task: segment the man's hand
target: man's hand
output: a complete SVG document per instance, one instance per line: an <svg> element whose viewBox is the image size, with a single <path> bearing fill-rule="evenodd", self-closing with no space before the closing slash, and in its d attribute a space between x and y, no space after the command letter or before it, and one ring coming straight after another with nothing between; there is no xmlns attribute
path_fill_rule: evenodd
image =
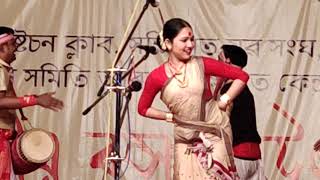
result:
<svg viewBox="0 0 320 180"><path fill-rule="evenodd" d="M37 97L37 104L45 108L46 108L50 109L54 111L58 111L62 109L64 105L63 106L63 102L58 99L57 99L52 96L56 93L54 92L48 92L50 93L45 93L38 96Z"/></svg>

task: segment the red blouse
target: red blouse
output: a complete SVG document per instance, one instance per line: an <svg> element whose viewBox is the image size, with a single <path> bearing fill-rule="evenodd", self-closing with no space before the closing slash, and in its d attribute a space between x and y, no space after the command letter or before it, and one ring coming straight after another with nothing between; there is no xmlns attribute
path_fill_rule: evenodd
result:
<svg viewBox="0 0 320 180"><path fill-rule="evenodd" d="M240 69L230 65L224 63L212 58L206 57L202 57L203 62L204 66L205 77L207 81L208 88L205 88L205 99L209 99L213 96L210 87L210 76L219 76L224 77L230 79L239 79L246 83L249 78L248 74ZM140 115L145 116L147 109L150 108L153 102L154 98L157 94L161 90L168 78L165 71L164 64L162 64L151 72L146 79L143 91L140 97L138 107L138 111Z"/></svg>

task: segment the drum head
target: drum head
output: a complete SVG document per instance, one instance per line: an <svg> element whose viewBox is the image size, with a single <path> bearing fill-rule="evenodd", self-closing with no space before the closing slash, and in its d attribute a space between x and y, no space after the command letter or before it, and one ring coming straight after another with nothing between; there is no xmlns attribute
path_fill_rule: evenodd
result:
<svg viewBox="0 0 320 180"><path fill-rule="evenodd" d="M50 134L45 131L41 129L31 129L24 134L21 140L21 150L26 158L26 159L36 163L42 163L48 161L52 156L54 152L54 143L53 139L50 135Z"/></svg>

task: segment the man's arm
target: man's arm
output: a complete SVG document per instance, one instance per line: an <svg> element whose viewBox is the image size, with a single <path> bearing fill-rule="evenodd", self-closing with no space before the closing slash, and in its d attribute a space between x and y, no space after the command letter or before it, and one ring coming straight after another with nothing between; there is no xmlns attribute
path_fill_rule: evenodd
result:
<svg viewBox="0 0 320 180"><path fill-rule="evenodd" d="M54 93L55 92L45 93L38 96L32 95L33 96L15 97L11 97L5 96L5 91L0 91L0 108L7 109L17 109L21 108L35 105L39 105L45 108L52 109L50 110L58 111L62 109L63 107L63 102L53 97Z"/></svg>

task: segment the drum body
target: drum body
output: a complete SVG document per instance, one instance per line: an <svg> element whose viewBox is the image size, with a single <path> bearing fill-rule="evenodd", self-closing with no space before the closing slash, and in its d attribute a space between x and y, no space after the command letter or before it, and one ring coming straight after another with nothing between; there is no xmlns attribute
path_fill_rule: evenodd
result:
<svg viewBox="0 0 320 180"><path fill-rule="evenodd" d="M14 173L20 175L29 173L39 168L51 159L55 150L54 141L52 136L46 131L42 129L37 128L33 128L22 133L14 140L11 146L11 150L13 167Z"/></svg>

